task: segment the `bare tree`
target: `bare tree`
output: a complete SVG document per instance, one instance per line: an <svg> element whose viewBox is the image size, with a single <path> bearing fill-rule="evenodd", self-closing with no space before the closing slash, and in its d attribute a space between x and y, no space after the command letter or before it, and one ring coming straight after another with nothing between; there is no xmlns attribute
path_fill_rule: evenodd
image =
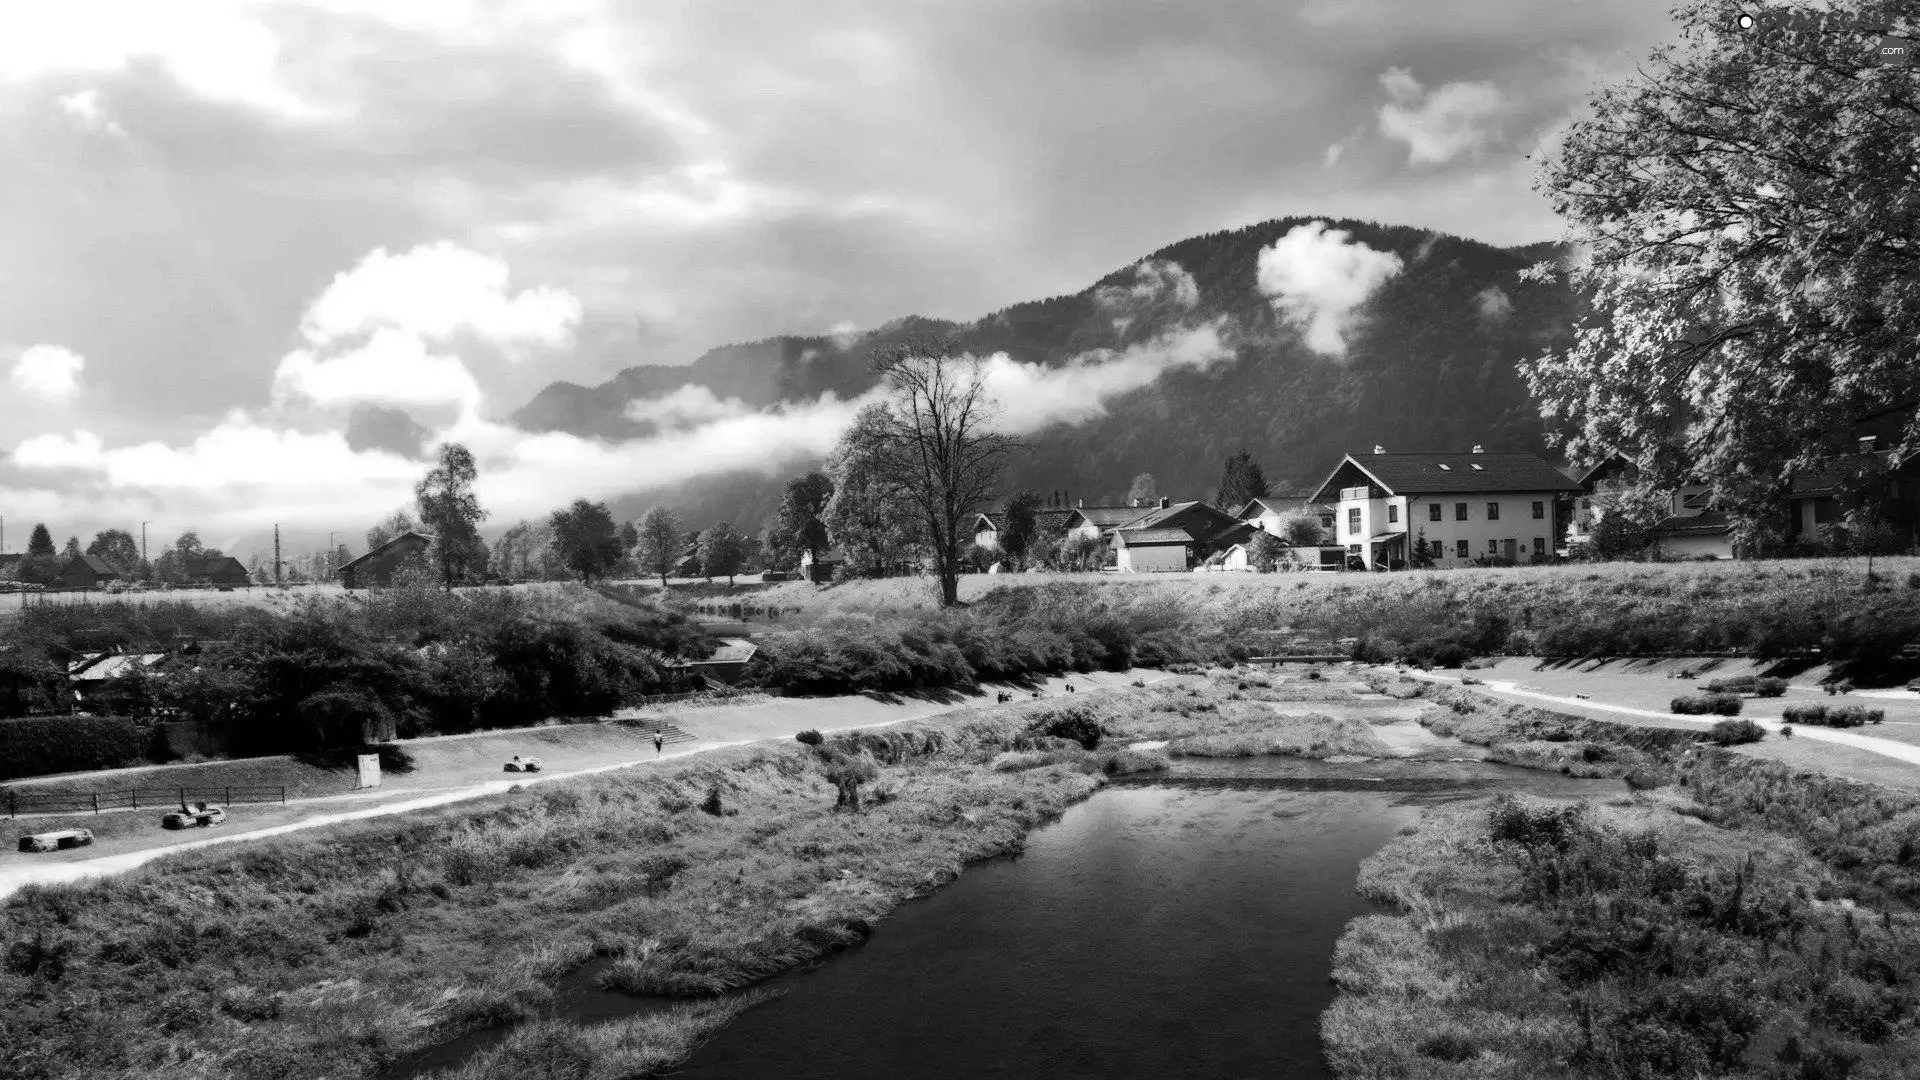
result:
<svg viewBox="0 0 1920 1080"><path fill-rule="evenodd" d="M995 494L1006 456L1016 443L992 427L998 409L987 389L983 361L944 342L907 341L875 352L874 369L887 383L886 412L875 426L879 450L875 467L905 495L915 511L939 579L943 607L959 604L957 590L972 514Z"/></svg>

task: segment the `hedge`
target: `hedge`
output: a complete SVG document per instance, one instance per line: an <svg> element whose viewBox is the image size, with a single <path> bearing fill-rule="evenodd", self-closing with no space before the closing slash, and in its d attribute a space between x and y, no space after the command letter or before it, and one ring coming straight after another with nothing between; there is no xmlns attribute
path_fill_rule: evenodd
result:
<svg viewBox="0 0 1920 1080"><path fill-rule="evenodd" d="M1753 721L1744 719L1727 719L1716 722L1708 733L1708 738L1717 745L1728 746L1758 742L1764 738L1764 729Z"/></svg>
<svg viewBox="0 0 1920 1080"><path fill-rule="evenodd" d="M1788 722L1840 728L1854 727L1884 722L1884 710L1867 708L1860 706L1831 706L1815 703L1796 703L1784 709L1783 718Z"/></svg>
<svg viewBox="0 0 1920 1080"><path fill-rule="evenodd" d="M58 773L112 768L145 763L151 739L149 731L129 718L66 716L0 720L0 780Z"/></svg>
<svg viewBox="0 0 1920 1080"><path fill-rule="evenodd" d="M1715 714L1727 716L1738 715L1742 707L1742 700L1737 694L1721 693L1709 693L1676 697L1670 702L1670 712L1683 715L1704 715Z"/></svg>

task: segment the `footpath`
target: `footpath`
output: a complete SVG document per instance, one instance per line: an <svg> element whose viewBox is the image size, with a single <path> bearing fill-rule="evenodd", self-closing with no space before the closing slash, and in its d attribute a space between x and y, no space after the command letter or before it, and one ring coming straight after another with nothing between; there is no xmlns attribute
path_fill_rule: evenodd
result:
<svg viewBox="0 0 1920 1080"><path fill-rule="evenodd" d="M817 698L777 698L745 705L643 711L644 719L661 720L693 736L656 751L651 744L623 751L618 760L533 774L501 774L499 760L478 764L500 779L435 787L414 786L398 793L371 792L290 800L286 805L232 807L229 820L211 836L199 831L171 832L142 828L88 848L34 855L0 851L0 898L28 884L74 881L120 873L172 853L293 833L342 823L408 813L504 793L514 787L547 783L676 760L717 749L773 739L788 739L808 728L826 733L896 724L993 704L998 692L1008 690L1016 696L1066 697L1069 683L1076 693L1125 692L1136 679L1151 685L1173 677L1165 672L1138 669L1124 673L1098 672L1039 680L1028 690L990 685L975 693L946 692L922 697L848 696ZM25 818L10 823L19 834L70 825ZM344 801L361 803L351 809L337 809Z"/></svg>

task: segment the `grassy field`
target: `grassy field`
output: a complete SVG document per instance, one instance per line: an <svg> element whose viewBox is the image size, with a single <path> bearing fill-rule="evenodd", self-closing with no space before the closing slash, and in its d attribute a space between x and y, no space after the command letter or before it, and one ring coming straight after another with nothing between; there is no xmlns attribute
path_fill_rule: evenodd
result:
<svg viewBox="0 0 1920 1080"><path fill-rule="evenodd" d="M1070 712L1118 730L1157 699L1184 692L1173 689L1024 701L830 737L819 751L788 741L727 749L646 770L567 780L399 819L350 824L240 847L193 851L87 885L28 888L0 905L0 1074L12 1077L369 1077L412 1052L478 1027L512 1027L506 1037L458 1069L463 1080L545 1075L548 1064L571 1076L654 1076L745 1003L729 992L859 939L898 902L948 882L967 862L1017 849L1027 831L1098 788L1105 774L1160 767L1154 756L1123 750L1118 737L1095 750L1035 732ZM552 997L554 979L596 955L604 959L603 985L631 992L690 996L704 1003L671 1015L582 1029L529 1020ZM860 777L861 810L835 810L849 776ZM1209 684L1222 700L1236 689L1223 679Z"/></svg>

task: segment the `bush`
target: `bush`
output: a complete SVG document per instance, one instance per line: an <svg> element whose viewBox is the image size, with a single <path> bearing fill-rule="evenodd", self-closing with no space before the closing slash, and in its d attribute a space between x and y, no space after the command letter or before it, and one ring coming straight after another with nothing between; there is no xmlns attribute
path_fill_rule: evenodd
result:
<svg viewBox="0 0 1920 1080"><path fill-rule="evenodd" d="M1765 698L1777 698L1783 696L1788 688L1788 683L1786 679L1774 677L1763 677L1755 680L1752 692L1758 697Z"/></svg>
<svg viewBox="0 0 1920 1080"><path fill-rule="evenodd" d="M1783 712L1783 719L1789 723L1820 725L1825 723L1827 706L1819 703L1796 703L1786 706Z"/></svg>
<svg viewBox="0 0 1920 1080"><path fill-rule="evenodd" d="M1723 693L1707 693L1675 697L1670 704L1670 712L1683 715L1714 715L1734 716L1740 713L1743 701L1737 694Z"/></svg>
<svg viewBox="0 0 1920 1080"><path fill-rule="evenodd" d="M1761 741L1765 734L1764 729L1754 721L1743 719L1729 719L1716 722L1708 733L1708 738L1718 746L1728 746L1752 743Z"/></svg>
<svg viewBox="0 0 1920 1080"><path fill-rule="evenodd" d="M1044 713L1033 720L1028 729L1030 735L1067 739L1077 742L1086 750L1096 749L1104 733L1099 723L1085 706L1069 706L1056 711Z"/></svg>
<svg viewBox="0 0 1920 1080"><path fill-rule="evenodd" d="M5 779L118 767L143 763L152 741L147 730L127 717L62 716L0 720L0 779Z"/></svg>
<svg viewBox="0 0 1920 1080"><path fill-rule="evenodd" d="M824 740L822 733L814 729L808 729L797 733L795 737L799 743L812 747L817 747L823 744Z"/></svg>

